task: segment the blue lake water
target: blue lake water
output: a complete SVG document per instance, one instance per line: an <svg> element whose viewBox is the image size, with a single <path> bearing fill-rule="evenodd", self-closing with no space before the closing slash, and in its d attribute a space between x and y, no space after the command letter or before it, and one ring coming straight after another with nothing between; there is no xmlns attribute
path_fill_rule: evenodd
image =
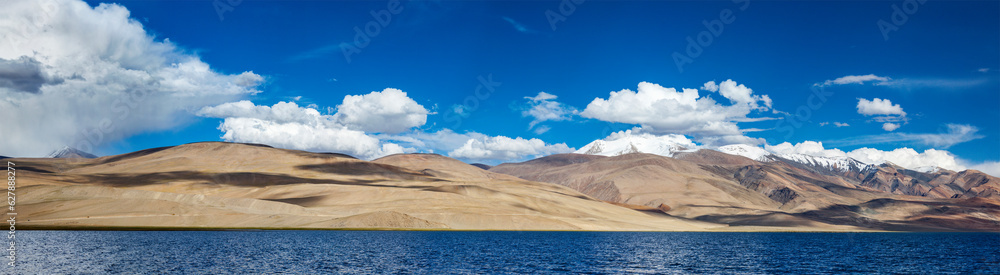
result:
<svg viewBox="0 0 1000 275"><path fill-rule="evenodd" d="M401 231L17 231L17 266L0 268L1 273L24 274L153 273L196 274L236 273L241 274L277 273L300 274L333 273L654 273L660 274L719 273L775 274L846 273L908 273L1000 274L1000 233L668 233L606 232L423 232Z"/></svg>

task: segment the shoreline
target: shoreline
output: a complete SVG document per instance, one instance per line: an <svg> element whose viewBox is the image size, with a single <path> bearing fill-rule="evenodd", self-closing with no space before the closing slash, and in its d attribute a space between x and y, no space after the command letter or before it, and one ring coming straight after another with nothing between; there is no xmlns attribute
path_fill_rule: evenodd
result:
<svg viewBox="0 0 1000 275"><path fill-rule="evenodd" d="M430 231L445 232L620 232L691 233L995 233L1000 234L1000 232L992 231L898 231L876 230L793 230L784 230L769 228L745 228L746 230L721 230L687 231L636 230L524 230L502 229L431 229L409 228L310 228L288 227L162 227L140 226L29 226L17 229L27 231L403 231L426 232Z"/></svg>

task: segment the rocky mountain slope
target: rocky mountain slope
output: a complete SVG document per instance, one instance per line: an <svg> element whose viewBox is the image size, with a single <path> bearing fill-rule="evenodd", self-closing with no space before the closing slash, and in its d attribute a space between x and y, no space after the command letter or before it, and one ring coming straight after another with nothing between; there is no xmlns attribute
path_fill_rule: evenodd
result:
<svg viewBox="0 0 1000 275"><path fill-rule="evenodd" d="M864 164L848 159L831 159L768 155L748 152L762 161L714 150L676 153L673 158L653 154L635 153L611 157L571 154L549 156L527 162L500 164L489 171L517 176L525 179L560 184L602 200L655 207L662 205L670 206L669 214L685 218L737 225L767 225L774 226L825 223L891 230L1000 230L1000 211L997 193L1000 180L972 169L958 173L941 169L933 173L926 173L885 164L877 166Z"/></svg>

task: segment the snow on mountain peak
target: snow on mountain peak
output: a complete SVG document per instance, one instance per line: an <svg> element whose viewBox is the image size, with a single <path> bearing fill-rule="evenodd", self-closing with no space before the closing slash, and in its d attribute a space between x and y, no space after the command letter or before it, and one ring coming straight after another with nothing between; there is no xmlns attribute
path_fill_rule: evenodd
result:
<svg viewBox="0 0 1000 275"><path fill-rule="evenodd" d="M579 149L574 153L609 156L616 156L631 153L646 153L659 155L668 157L672 157L674 153L698 147L693 141L682 135L678 135L674 134L659 136L646 133L636 134L629 130L613 133L606 138L601 140L596 140Z"/></svg>
<svg viewBox="0 0 1000 275"><path fill-rule="evenodd" d="M773 155L773 154L759 147L743 144L734 144L730 145L722 146L716 149L716 150L724 153L746 157L757 161L766 162L771 160L769 156Z"/></svg>
<svg viewBox="0 0 1000 275"><path fill-rule="evenodd" d="M95 155L85 152L79 150L68 146L64 146L63 148L54 151L45 157L48 158L98 158Z"/></svg>
<svg viewBox="0 0 1000 275"><path fill-rule="evenodd" d="M799 163L817 167L825 168L829 170L835 170L843 172L850 171L852 168L860 171L864 171L874 166L873 165L867 164L846 156L840 157L826 157L801 154L780 154L779 157Z"/></svg>

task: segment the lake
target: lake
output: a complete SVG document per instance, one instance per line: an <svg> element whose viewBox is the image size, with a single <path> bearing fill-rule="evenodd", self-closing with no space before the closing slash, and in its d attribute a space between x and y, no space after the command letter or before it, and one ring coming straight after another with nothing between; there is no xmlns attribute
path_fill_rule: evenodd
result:
<svg viewBox="0 0 1000 275"><path fill-rule="evenodd" d="M981 273L1000 274L1000 233L751 233L579 232L475 232L425 231L17 231L17 267L4 266L0 272L20 274L155 273L196 274L239 273L247 274L274 273L308 274L325 273L654 273L660 274L719 273L778 273L795 274L818 273Z"/></svg>

